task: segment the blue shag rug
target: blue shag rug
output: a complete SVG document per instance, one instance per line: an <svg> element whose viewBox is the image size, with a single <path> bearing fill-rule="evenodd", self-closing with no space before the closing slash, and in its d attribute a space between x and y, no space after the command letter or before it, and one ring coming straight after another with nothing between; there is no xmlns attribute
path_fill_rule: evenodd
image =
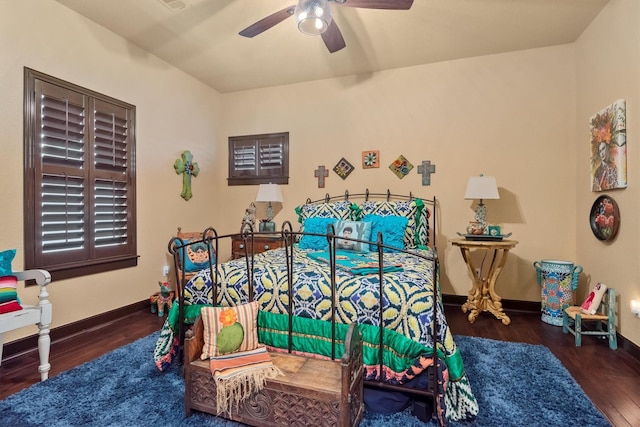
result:
<svg viewBox="0 0 640 427"><path fill-rule="evenodd" d="M155 333L105 355L21 391L0 402L0 423L3 427L136 426L183 426L206 427L241 426L241 424L197 412L185 419L183 402L184 382L175 366L167 372L158 372L151 357L159 333ZM455 339L460 349L470 381L480 409L476 419L463 423L450 423L451 426L609 426L608 421L596 408L557 358L545 346L506 342L458 335ZM436 425L422 422L412 415L410 409L390 416L367 412L360 426L365 427L404 427Z"/></svg>

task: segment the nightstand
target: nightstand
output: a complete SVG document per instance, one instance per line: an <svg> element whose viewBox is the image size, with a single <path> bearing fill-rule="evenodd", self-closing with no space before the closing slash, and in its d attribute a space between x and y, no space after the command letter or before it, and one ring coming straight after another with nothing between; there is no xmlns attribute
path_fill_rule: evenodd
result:
<svg viewBox="0 0 640 427"><path fill-rule="evenodd" d="M469 292L467 302L461 307L464 313L469 312L468 319L472 324L480 312L487 311L493 313L495 317L501 320L504 325L508 325L511 321L509 317L504 312L502 307L501 298L495 291L495 287L496 281L506 261L509 250L515 247L519 243L514 240L484 241L480 241L461 239L452 239L451 244L460 248L464 260L473 279L472 288ZM471 250L482 250L494 253L490 257L490 266L486 277L483 276L483 272L473 264L471 256Z"/></svg>
<svg viewBox="0 0 640 427"><path fill-rule="evenodd" d="M279 233L272 235L254 235L252 248L252 241L250 237L246 239L247 251L249 253L257 254L267 250L284 247L284 241ZM241 235L232 236L232 259L240 258L245 256L245 241Z"/></svg>

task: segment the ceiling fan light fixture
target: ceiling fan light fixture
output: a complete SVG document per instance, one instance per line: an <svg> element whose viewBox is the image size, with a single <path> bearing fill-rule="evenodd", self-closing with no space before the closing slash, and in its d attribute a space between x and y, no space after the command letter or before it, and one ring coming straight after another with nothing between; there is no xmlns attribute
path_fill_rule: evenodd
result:
<svg viewBox="0 0 640 427"><path fill-rule="evenodd" d="M299 0L294 13L296 22L299 29L302 33L309 35L320 35L326 31L330 25L332 20L332 12L327 0Z"/></svg>

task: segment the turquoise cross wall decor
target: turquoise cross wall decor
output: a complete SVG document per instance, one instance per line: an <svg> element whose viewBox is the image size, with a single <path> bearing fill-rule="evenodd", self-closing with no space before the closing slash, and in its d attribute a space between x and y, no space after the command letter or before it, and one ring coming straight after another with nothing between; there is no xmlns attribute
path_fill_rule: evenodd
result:
<svg viewBox="0 0 640 427"><path fill-rule="evenodd" d="M180 158L175 161L174 166L176 174L183 174L183 182L181 196L184 200L188 201L192 197L191 182L191 176L197 177L199 171L199 167L197 163L193 161L193 155L187 150L182 153Z"/></svg>

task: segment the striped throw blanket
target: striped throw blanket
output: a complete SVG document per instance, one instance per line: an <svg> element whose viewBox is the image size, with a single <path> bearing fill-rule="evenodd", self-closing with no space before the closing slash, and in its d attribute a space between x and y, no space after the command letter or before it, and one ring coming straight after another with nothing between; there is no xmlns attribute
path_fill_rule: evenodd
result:
<svg viewBox="0 0 640 427"><path fill-rule="evenodd" d="M239 403L255 392L262 390L267 380L275 378L283 373L273 364L265 346L254 349L210 358L210 366L216 385L216 406L218 415L224 413L229 413L238 408Z"/></svg>

